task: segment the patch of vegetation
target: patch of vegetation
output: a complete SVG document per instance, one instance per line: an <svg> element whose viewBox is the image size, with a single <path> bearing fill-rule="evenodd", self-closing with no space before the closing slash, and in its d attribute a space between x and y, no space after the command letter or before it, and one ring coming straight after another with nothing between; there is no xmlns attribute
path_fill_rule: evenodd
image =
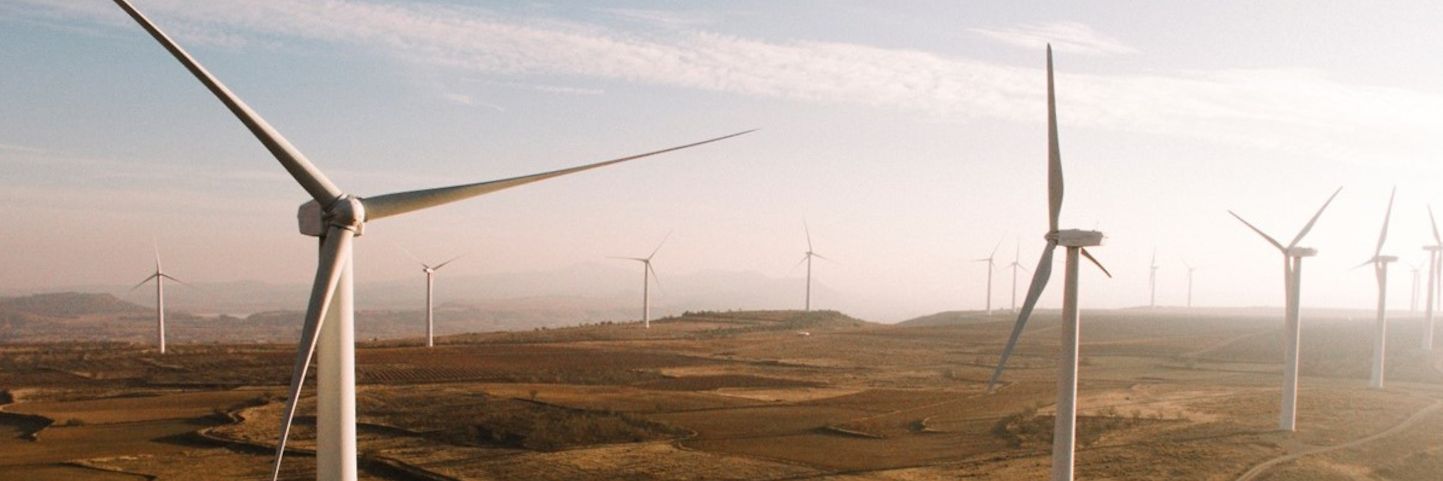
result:
<svg viewBox="0 0 1443 481"><path fill-rule="evenodd" d="M1045 416L1037 414L1037 407L1032 406L998 420L990 431L993 436L1005 439L1013 448L1019 448L1027 444L1050 444L1053 439L1055 424L1055 416ZM1125 416L1114 408L1109 407L1099 411L1095 416L1079 416L1077 420L1076 433L1076 442L1081 446L1091 446L1103 438L1106 434L1131 427L1145 421L1140 412L1134 411L1130 417ZM1162 419L1160 414L1154 419Z"/></svg>

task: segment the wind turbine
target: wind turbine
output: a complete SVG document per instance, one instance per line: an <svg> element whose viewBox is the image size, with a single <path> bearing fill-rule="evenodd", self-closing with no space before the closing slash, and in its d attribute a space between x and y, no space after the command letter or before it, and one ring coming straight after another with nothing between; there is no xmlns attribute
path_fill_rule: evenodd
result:
<svg viewBox="0 0 1443 481"><path fill-rule="evenodd" d="M652 266L652 260L657 253L669 237L669 232L648 256L643 258L625 257L610 257L616 259L637 261L643 263L643 303L642 318L645 328L649 329L650 310L649 297L649 286L651 282L651 277L656 276L656 283L660 286L659 276L657 276Z"/></svg>
<svg viewBox="0 0 1443 481"><path fill-rule="evenodd" d="M1387 235L1396 188L1390 194L1388 206L1373 257L1358 266L1373 265L1378 286L1377 316L1374 347L1374 359L1370 382L1370 386L1375 389L1382 389L1384 385L1384 376L1387 324L1386 318L1387 272L1388 264L1399 259L1395 256L1385 256L1381 254Z"/></svg>
<svg viewBox="0 0 1443 481"><path fill-rule="evenodd" d="M992 285L993 273L995 269L995 258L997 251L1000 247L1001 242L1000 240L988 257L975 259L974 262L987 262L987 281L986 300L985 304L986 308L986 315L990 316L992 313L991 299L992 301Z"/></svg>
<svg viewBox="0 0 1443 481"><path fill-rule="evenodd" d="M1020 239L1014 252L1014 261L1007 266L1011 269L1012 273L1011 312L1017 312L1017 272L1020 270L1025 268L1020 262Z"/></svg>
<svg viewBox="0 0 1443 481"><path fill-rule="evenodd" d="M1280 429L1286 431L1295 431L1300 331L1300 295L1302 259L1317 255L1317 249L1297 246L1298 244L1311 229L1324 211L1342 189L1340 186L1286 247L1230 210L1228 212L1280 251L1284 256L1285 304L1284 360L1285 364L1280 419Z"/></svg>
<svg viewBox="0 0 1443 481"><path fill-rule="evenodd" d="M1420 269L1417 264L1409 263L1412 276L1410 303L1409 312L1417 312L1418 301Z"/></svg>
<svg viewBox="0 0 1443 481"><path fill-rule="evenodd" d="M1197 267L1192 266L1185 261L1183 262L1187 270L1187 307L1190 308L1193 306L1193 286L1194 272Z"/></svg>
<svg viewBox="0 0 1443 481"><path fill-rule="evenodd" d="M662 150L533 175L364 198L344 192L334 184L295 147L126 0L114 0L125 11L231 111L267 149L313 199L299 207L299 229L302 234L321 238L317 268L293 370L286 406L280 418L280 431L272 477L278 479L282 456L312 355L318 356L316 453L318 478L323 481L354 481L357 477L355 413L353 238L362 235L367 222L446 204L516 186L735 137L747 131Z"/></svg>
<svg viewBox="0 0 1443 481"><path fill-rule="evenodd" d="M797 265L805 263L807 267L805 307L805 311L809 312L811 305L812 279L812 258L830 259L815 252L810 235L809 228L804 222L808 245L808 250L805 252L804 257Z"/></svg>
<svg viewBox="0 0 1443 481"><path fill-rule="evenodd" d="M1425 302L1424 331L1421 337L1423 350L1433 350L1434 322L1434 313L1439 273L1439 253L1443 248L1443 236L1440 235L1434 215L1430 205L1428 209L1430 223L1435 244L1422 247L1429 255L1429 266L1426 298Z"/></svg>
<svg viewBox="0 0 1443 481"><path fill-rule="evenodd" d="M150 281L155 279L156 291L156 330L158 353L163 354L167 353L165 327L165 315L164 284L167 279L183 284L185 283L164 272L157 244L155 248L155 270L152 274L131 288L132 292Z"/></svg>
<svg viewBox="0 0 1443 481"><path fill-rule="evenodd" d="M989 392L993 391L1020 336L1026 323L1050 277L1054 250L1060 245L1066 248L1066 256L1062 313L1061 346L1058 381L1058 398L1053 439L1052 463L1052 481L1071 481L1073 477L1076 417L1076 401L1079 341L1078 278L1079 256L1086 258L1107 274L1111 276L1084 247L1100 246L1104 237L1101 232L1070 229L1060 231L1058 226L1064 191L1061 158L1058 137L1051 48L1049 43L1047 52L1048 144L1049 230L1045 237L1047 243L1040 258L1022 308L988 387Z"/></svg>
<svg viewBox="0 0 1443 481"><path fill-rule="evenodd" d="M1154 249L1150 263L1150 274L1149 278L1150 292L1150 298L1149 307L1154 308L1156 307L1156 278L1159 267L1156 263L1156 249Z"/></svg>
<svg viewBox="0 0 1443 481"><path fill-rule="evenodd" d="M425 263L418 260L426 277L426 347L430 348L434 347L434 314L433 310L434 302L434 286L436 273L442 268L463 256L458 256L433 266Z"/></svg>

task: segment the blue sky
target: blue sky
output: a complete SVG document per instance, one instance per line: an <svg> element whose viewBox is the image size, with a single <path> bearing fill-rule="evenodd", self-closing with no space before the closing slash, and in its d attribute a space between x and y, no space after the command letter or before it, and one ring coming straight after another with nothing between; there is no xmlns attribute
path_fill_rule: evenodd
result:
<svg viewBox="0 0 1443 481"><path fill-rule="evenodd" d="M548 269L645 250L670 230L677 234L656 267L666 275L714 268L787 276L804 247L801 223L809 220L820 251L840 260L821 269L819 280L846 294L831 304L878 318L980 306L984 272L970 260L1021 237L1023 263L1036 256L1045 226L1042 43L1055 44L1068 192L1063 224L1107 231L1110 244L1097 252L1119 279L1090 279L1084 294L1092 306L1127 306L1145 302L1147 256L1159 248L1162 302L1181 303L1181 257L1200 265L1198 300L1213 305L1279 305L1277 255L1225 214L1231 207L1278 236L1289 237L1337 184L1346 189L1309 239L1324 252L1312 265L1305 295L1314 305L1368 307L1372 276L1348 268L1370 255L1389 187L1400 187L1391 251L1416 261L1439 177L1440 39L1432 32L1443 16L1436 2L1393 2L1385 8L1350 2L905 2L892 6L869 2L581 2L217 1L137 0L138 4L346 189L364 195L509 176L597 160L756 127L763 131L733 141L532 186L371 226L358 254L360 280L401 278L414 269L394 245L436 258L469 251L479 260L455 268L470 273ZM126 282L144 275L152 236L193 280L305 282L313 262L313 243L295 234L294 209L305 196L227 112L111 2L98 0L14 0L0 7L0 144L0 214L9 230L0 240L0 289ZM1406 303L1407 273L1396 276L1394 298Z"/></svg>

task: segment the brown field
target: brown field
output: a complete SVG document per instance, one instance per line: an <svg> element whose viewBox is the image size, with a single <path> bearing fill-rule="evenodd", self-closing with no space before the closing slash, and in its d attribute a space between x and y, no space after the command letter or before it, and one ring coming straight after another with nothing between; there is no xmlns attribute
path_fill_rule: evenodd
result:
<svg viewBox="0 0 1443 481"><path fill-rule="evenodd" d="M1047 471L1055 388L1056 312L1042 312L1029 327L999 391L988 395L984 385L1012 321L1004 314L942 313L909 325L879 326L830 313L769 312L697 313L655 322L649 331L630 323L450 336L430 350L394 341L367 342L358 349L360 463L365 479L698 480L827 480L1042 479ZM1443 378L1438 355L1414 347L1419 323L1404 316L1393 322L1388 390L1365 388L1371 344L1367 322L1347 322L1342 314L1309 313L1304 332L1298 433L1275 431L1280 376L1279 313L1268 310L1130 310L1084 312L1078 479L1234 481L1249 473L1253 480L1443 480ZM179 345L165 357L129 343L0 344L0 480L97 480L262 479L268 472L282 396L293 356L292 345ZM313 391L308 388L283 474L287 480L313 476Z"/></svg>

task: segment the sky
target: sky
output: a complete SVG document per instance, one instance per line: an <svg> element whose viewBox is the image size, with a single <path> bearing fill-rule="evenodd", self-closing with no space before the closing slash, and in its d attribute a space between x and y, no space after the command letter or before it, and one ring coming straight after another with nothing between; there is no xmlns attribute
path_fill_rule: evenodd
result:
<svg viewBox="0 0 1443 481"><path fill-rule="evenodd" d="M1304 305L1365 309L1375 301L1374 276L1353 267L1371 256L1391 187L1398 191L1386 252L1403 257L1391 274L1393 306L1407 306L1411 274L1430 238L1426 207L1438 199L1443 64L1436 61L1443 4L1420 1L1376 3L1311 1L1079 2L494 2L363 0L134 0L139 7L312 159L340 188L363 196L520 175L660 148L752 128L761 131L725 142L528 186L369 225L357 248L358 283L415 277L415 265L400 248L437 260L469 254L451 269L460 275L545 271L646 253L671 232L655 266L662 277L721 270L797 278L808 224L817 251L835 260L816 264L817 281L836 293L817 303L881 321L983 306L988 252L1033 267L1046 229L1044 44L1054 44L1066 194L1062 226L1105 231L1109 241L1093 251L1115 278L1083 269L1084 307L1128 307L1147 303L1149 258L1157 252L1159 304L1182 305L1186 295L1185 261L1196 267L1195 303L1207 306L1281 306L1280 254L1226 213L1231 208L1274 236L1290 239L1338 185L1344 189L1304 243L1320 250L1305 266ZM101 0L9 0L0 8L0 222L0 292L133 283L149 273L153 238L165 252L167 268L193 282L261 281L304 284L313 276L315 241L297 234L294 214L306 195L226 110L113 3ZM999 268L994 304L1007 305L1010 275ZM1060 304L1056 281L1040 305Z"/></svg>

